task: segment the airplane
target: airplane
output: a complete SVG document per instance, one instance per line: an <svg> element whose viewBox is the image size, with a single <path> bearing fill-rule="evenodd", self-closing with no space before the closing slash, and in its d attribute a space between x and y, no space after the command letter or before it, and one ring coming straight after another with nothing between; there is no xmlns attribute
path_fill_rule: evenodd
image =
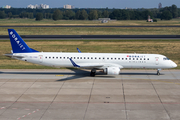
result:
<svg viewBox="0 0 180 120"><path fill-rule="evenodd" d="M4 55L15 59L32 63L37 64L54 67L68 67L72 68L73 67L85 69L90 69L91 71L90 76L95 76L96 72L96 70L102 70L104 74L111 75L119 75L122 68L134 68L157 69L157 75L160 75L160 71L161 69L174 68L178 65L164 55L156 54L147 54L125 53L82 53L78 48L78 53L66 52L40 52L29 47L14 29L8 29L9 36L12 48L12 53Z"/></svg>

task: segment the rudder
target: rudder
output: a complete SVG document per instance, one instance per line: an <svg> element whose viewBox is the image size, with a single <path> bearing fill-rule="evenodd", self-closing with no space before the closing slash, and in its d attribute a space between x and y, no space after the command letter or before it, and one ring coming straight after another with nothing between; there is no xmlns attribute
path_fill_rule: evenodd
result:
<svg viewBox="0 0 180 120"><path fill-rule="evenodd" d="M28 46L24 41L18 34L14 29L8 29L9 36L13 52L14 53L24 53L35 52L39 52L35 50L28 47Z"/></svg>

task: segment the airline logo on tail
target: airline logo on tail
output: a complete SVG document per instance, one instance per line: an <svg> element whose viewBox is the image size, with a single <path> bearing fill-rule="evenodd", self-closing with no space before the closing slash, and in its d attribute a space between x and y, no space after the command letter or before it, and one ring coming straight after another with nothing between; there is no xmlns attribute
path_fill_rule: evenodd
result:
<svg viewBox="0 0 180 120"><path fill-rule="evenodd" d="M9 33L14 40L15 42L16 40L16 42L19 46L21 49L22 50L26 49L25 48L20 42L16 36L13 32L12 30L10 33Z"/></svg>
<svg viewBox="0 0 180 120"><path fill-rule="evenodd" d="M12 48L13 53L24 53L35 52L39 52L33 49L28 47L28 46L24 41L18 34L14 29L8 29L9 36Z"/></svg>

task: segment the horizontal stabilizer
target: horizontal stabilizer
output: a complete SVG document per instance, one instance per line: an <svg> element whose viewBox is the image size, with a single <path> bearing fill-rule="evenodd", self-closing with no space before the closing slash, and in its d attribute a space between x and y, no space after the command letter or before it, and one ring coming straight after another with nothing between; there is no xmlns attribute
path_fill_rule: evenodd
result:
<svg viewBox="0 0 180 120"><path fill-rule="evenodd" d="M8 54L4 54L5 56L13 58L23 58L26 57L22 55L18 55Z"/></svg>

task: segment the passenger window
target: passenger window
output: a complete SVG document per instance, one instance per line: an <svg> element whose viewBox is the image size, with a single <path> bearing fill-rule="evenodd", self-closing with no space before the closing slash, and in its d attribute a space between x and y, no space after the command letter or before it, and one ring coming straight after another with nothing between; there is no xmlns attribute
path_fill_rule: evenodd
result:
<svg viewBox="0 0 180 120"><path fill-rule="evenodd" d="M76 58L79 59L79 57Z"/></svg>
<svg viewBox="0 0 180 120"><path fill-rule="evenodd" d="M58 57L55 58L58 59Z"/></svg>
<svg viewBox="0 0 180 120"><path fill-rule="evenodd" d="M126 59L127 61L127 58Z"/></svg>
<svg viewBox="0 0 180 120"><path fill-rule="evenodd" d="M139 59L142 60L142 58Z"/></svg>
<svg viewBox="0 0 180 120"><path fill-rule="evenodd" d="M83 58L86 59L86 57Z"/></svg>
<svg viewBox="0 0 180 120"><path fill-rule="evenodd" d="M61 57L60 58L61 60Z"/></svg>
<svg viewBox="0 0 180 120"><path fill-rule="evenodd" d="M108 60L110 59L108 58L107 58Z"/></svg>
<svg viewBox="0 0 180 120"><path fill-rule="evenodd" d="M76 57L73 58L76 59Z"/></svg>
<svg viewBox="0 0 180 120"><path fill-rule="evenodd" d="M51 58L50 56L49 59Z"/></svg>
<svg viewBox="0 0 180 120"><path fill-rule="evenodd" d="M46 59L48 58L46 57L45 57Z"/></svg>
<svg viewBox="0 0 180 120"><path fill-rule="evenodd" d="M120 58L117 59L120 60Z"/></svg>
<svg viewBox="0 0 180 120"><path fill-rule="evenodd" d="M117 59L115 58L114 58L115 60Z"/></svg>
<svg viewBox="0 0 180 120"><path fill-rule="evenodd" d="M110 59L113 60L113 58Z"/></svg>
<svg viewBox="0 0 180 120"><path fill-rule="evenodd" d="M89 58L90 57L86 58L89 59Z"/></svg>
<svg viewBox="0 0 180 120"><path fill-rule="evenodd" d="M146 59L149 60L149 58Z"/></svg>
<svg viewBox="0 0 180 120"><path fill-rule="evenodd" d="M82 59L82 57L79 58Z"/></svg>
<svg viewBox="0 0 180 120"><path fill-rule="evenodd" d="M128 59L131 60L131 58Z"/></svg>
<svg viewBox="0 0 180 120"><path fill-rule="evenodd" d="M97 59L96 56L95 59Z"/></svg>
<svg viewBox="0 0 180 120"><path fill-rule="evenodd" d="M135 58L132 59L135 60Z"/></svg>
<svg viewBox="0 0 180 120"><path fill-rule="evenodd" d="M99 59L101 59L100 57Z"/></svg>
<svg viewBox="0 0 180 120"><path fill-rule="evenodd" d="M124 60L124 58L121 59Z"/></svg>
<svg viewBox="0 0 180 120"><path fill-rule="evenodd" d="M138 59L139 58L135 59L138 60Z"/></svg>
<svg viewBox="0 0 180 120"><path fill-rule="evenodd" d="M105 59L104 56L103 59Z"/></svg>
<svg viewBox="0 0 180 120"><path fill-rule="evenodd" d="M93 59L93 57L90 58Z"/></svg>
<svg viewBox="0 0 180 120"><path fill-rule="evenodd" d="M143 59L146 60L146 58Z"/></svg>

